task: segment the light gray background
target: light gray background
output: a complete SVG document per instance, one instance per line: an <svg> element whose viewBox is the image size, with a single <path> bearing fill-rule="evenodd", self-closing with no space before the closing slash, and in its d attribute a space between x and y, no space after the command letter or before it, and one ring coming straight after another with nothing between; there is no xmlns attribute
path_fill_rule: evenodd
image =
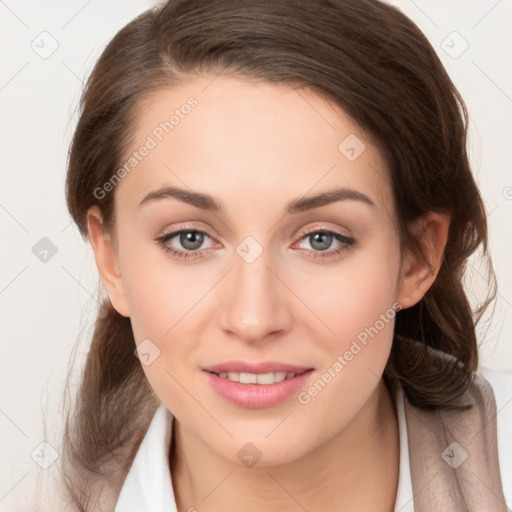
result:
<svg viewBox="0 0 512 512"><path fill-rule="evenodd" d="M52 453L49 445L40 445L45 439L42 428L43 409L50 423L47 442L57 444L59 429L56 419L71 350L82 332L78 362L83 360L96 305L97 275L90 247L84 243L70 220L64 201L64 186L67 151L76 119L75 111L84 80L102 49L120 28L139 13L156 3L148 0L76 0L65 2L0 0L0 150L1 162L0 215L2 235L2 264L0 274L1 347L0 443L0 511L12 510L32 488L38 467L35 460L48 460ZM471 115L469 155L488 209L492 252L500 289L494 316L480 333L482 365L491 368L512 370L512 136L512 0L398 0L393 2L415 21L429 38L466 101ZM46 236L58 249L55 255L48 254L46 262L40 261L31 249ZM471 288L475 294L485 284L478 261L474 259L470 267Z"/></svg>

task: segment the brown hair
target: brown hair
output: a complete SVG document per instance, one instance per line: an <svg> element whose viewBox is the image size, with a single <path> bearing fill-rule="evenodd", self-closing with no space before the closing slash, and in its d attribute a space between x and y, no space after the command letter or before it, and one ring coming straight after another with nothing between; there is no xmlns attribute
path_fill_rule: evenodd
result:
<svg viewBox="0 0 512 512"><path fill-rule="evenodd" d="M487 254L487 230L484 206L470 169L466 151L467 109L431 45L415 24L397 9L375 0L172 0L162 6L143 13L117 33L102 54L86 84L81 103L81 114L70 150L66 192L69 209L83 236L87 237L86 212L94 203L101 208L107 226L113 223L114 192L100 199L93 194L117 172L129 147L137 118L137 108L151 91L172 86L186 77L200 72L225 73L311 89L342 109L371 137L387 161L396 207L401 247L423 252L411 231L412 222L430 211L449 213L452 218L447 245L437 279L417 305L397 313L393 346L383 377L393 390L399 381L409 402L420 407L456 407L456 400L469 385L479 362L475 325L495 293L492 266ZM135 344L129 319L120 316L106 300L100 309L75 406L69 413L65 426L64 451L69 490L79 510L89 510L93 486L119 488L158 403L134 354ZM480 247L487 260L492 283L485 301L473 313L462 284L468 257Z"/></svg>

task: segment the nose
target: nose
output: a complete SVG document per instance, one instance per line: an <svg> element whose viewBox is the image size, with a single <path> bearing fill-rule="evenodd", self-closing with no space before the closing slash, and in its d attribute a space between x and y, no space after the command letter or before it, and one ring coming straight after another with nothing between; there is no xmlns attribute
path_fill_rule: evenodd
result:
<svg viewBox="0 0 512 512"><path fill-rule="evenodd" d="M289 329L292 321L292 316L290 299L291 294L281 280L278 269L269 256L268 251L264 250L255 261L249 262L237 254L233 255L234 267L229 277L227 288L223 288L220 305L221 309L219 318L220 326L227 333L244 341L253 343L275 338L276 335L281 334Z"/></svg>

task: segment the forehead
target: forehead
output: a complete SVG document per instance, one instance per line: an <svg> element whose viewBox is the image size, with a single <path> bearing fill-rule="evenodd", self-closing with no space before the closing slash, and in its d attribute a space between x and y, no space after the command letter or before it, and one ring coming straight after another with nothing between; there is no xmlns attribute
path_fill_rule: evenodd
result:
<svg viewBox="0 0 512 512"><path fill-rule="evenodd" d="M165 186L174 185L208 193L212 196L239 201L242 196L247 204L263 200L284 205L291 199L336 187L346 187L364 192L381 208L389 211L392 203L386 168L380 154L364 133L344 112L310 90L293 88L289 85L247 80L241 77L204 75L191 77L174 87L157 91L146 98L137 108L134 140L121 165L127 170L115 193L135 207L149 191Z"/></svg>

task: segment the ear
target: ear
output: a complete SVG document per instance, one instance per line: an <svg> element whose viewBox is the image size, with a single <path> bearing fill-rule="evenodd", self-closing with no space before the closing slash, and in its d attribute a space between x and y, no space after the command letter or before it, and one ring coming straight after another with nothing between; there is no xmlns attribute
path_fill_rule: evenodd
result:
<svg viewBox="0 0 512 512"><path fill-rule="evenodd" d="M437 277L441 264L444 251L448 238L450 219L449 215L438 213L430 212L413 223L413 234L419 242L423 255L415 254L411 251L407 251L402 263L401 274L398 289L397 301L401 304L404 309L413 306L421 300Z"/></svg>
<svg viewBox="0 0 512 512"><path fill-rule="evenodd" d="M104 230L102 213L98 206L94 205L87 211L87 221L88 233L94 253L96 264L102 281L108 292L112 304L116 311L125 317L129 317L129 310L125 294L123 283L119 269L116 249L110 235Z"/></svg>

